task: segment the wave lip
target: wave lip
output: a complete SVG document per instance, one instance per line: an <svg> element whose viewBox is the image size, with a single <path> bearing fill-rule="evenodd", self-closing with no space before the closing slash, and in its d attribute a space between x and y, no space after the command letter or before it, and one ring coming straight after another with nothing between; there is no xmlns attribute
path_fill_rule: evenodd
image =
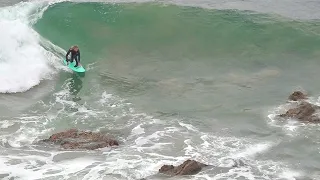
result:
<svg viewBox="0 0 320 180"><path fill-rule="evenodd" d="M41 37L32 28L31 23L41 16L46 7L43 3L25 2L14 5L15 6L4 7L0 9L0 64L0 93L11 93L24 92L39 84L41 80L47 79L54 73L54 69L51 67L50 63L55 61L58 58L53 53L46 50L41 44Z"/></svg>

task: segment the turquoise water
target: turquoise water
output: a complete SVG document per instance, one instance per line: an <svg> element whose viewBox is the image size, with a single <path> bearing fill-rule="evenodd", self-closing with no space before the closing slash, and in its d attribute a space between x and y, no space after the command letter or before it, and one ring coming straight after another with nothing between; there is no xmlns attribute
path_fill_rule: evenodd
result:
<svg viewBox="0 0 320 180"><path fill-rule="evenodd" d="M292 90L303 89L308 91L316 103L320 86L316 83L319 76L319 22L315 19L300 19L284 16L289 10L278 14L255 11L244 11L244 9L206 8L180 3L123 3L65 2L48 4L36 2L26 2L3 8L0 12L0 27L5 44L0 44L0 70L5 76L0 77L1 86L1 133L2 143L0 147L4 153L0 157L0 177L30 179L164 179L156 173L163 164L177 164L189 158L218 167L208 169L197 175L179 179L319 179L319 138L315 134L320 130L318 125L305 125L295 121L279 122L272 118L286 101ZM89 152L69 152L33 143L52 134L69 128L108 132L121 142L121 147ZM81 52L81 63L88 71L84 74L74 73L63 66L62 62L66 49L77 43ZM231 169L230 159L245 161L246 166ZM17 53L11 49L21 49Z"/></svg>

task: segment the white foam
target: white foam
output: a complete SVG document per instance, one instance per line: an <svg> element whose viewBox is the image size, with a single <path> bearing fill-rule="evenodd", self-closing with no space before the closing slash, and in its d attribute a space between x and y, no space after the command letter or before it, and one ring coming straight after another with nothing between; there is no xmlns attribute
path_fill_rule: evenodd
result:
<svg viewBox="0 0 320 180"><path fill-rule="evenodd" d="M36 156L9 156L5 158L0 156L0 173L7 173L11 174L6 178L9 179L12 177L18 177L23 180L34 179L35 177L39 178L54 177L62 176L67 177L72 174L80 172L88 166L92 165L95 161L93 159L83 158L78 158L69 160L65 160L60 162L53 162L52 159L53 156L46 157ZM21 163L13 165L9 161L13 159L22 161ZM36 167L40 165L37 162L47 163L40 167ZM56 173L49 173L54 172Z"/></svg>
<svg viewBox="0 0 320 180"><path fill-rule="evenodd" d="M139 125L133 128L131 132L131 135L127 138L131 139L130 138L138 136L145 133L144 128L141 127L142 124L139 124Z"/></svg>
<svg viewBox="0 0 320 180"><path fill-rule="evenodd" d="M301 176L302 174L302 173L295 171L289 170L285 170L278 176L281 178L283 178L287 180L296 180L296 178Z"/></svg>
<svg viewBox="0 0 320 180"><path fill-rule="evenodd" d="M197 178L216 179L244 178L247 179L264 179L261 173L265 174L266 179L278 179L279 176L283 177L283 173L287 171L294 171L287 168L285 169L286 164L272 160L264 161L256 157L257 155L264 156L262 155L278 142L259 142L259 140L243 138L231 137L215 136L209 133L200 133L200 137L204 143L199 142L198 138L186 139L184 141L185 145L184 149L186 156L191 157L204 163L225 168L232 168L227 171L218 173L205 172L202 174L196 175ZM237 165L237 168L232 166Z"/></svg>
<svg viewBox="0 0 320 180"><path fill-rule="evenodd" d="M30 117L22 117L18 118L15 120L10 120L10 124L19 127L15 132L11 132L10 134L6 134L0 137L2 138L3 143L7 143L11 146L14 147L22 147L22 146L31 144L39 135L46 133L49 129L46 129L42 127L46 125L47 118L43 121L40 121L42 117L40 116L32 116Z"/></svg>
<svg viewBox="0 0 320 180"><path fill-rule="evenodd" d="M239 153L234 155L234 156L231 157L237 159L239 158L248 157L253 157L257 154L262 153L266 151L272 147L272 143L260 143L256 144L246 147L246 149Z"/></svg>
<svg viewBox="0 0 320 180"><path fill-rule="evenodd" d="M179 123L181 126L186 128L191 131L198 132L197 128L196 128L190 124L187 124L180 122Z"/></svg>
<svg viewBox="0 0 320 180"><path fill-rule="evenodd" d="M11 7L4 7L0 9L0 40L1 38L0 47L0 93L9 93L24 92L37 85L44 79L50 78L54 71L51 63L56 61L58 57L51 52L46 50L41 44L43 40L31 27L30 23L36 21L41 15L46 7L48 7L40 3L23 2ZM49 45L48 42L45 44ZM53 46L55 45L49 44Z"/></svg>
<svg viewBox="0 0 320 180"><path fill-rule="evenodd" d="M142 146L146 144L151 143L153 144L153 140L156 141L166 132L162 131L158 131L156 132L155 132L152 134L146 137L138 137L135 141L137 145Z"/></svg>
<svg viewBox="0 0 320 180"><path fill-rule="evenodd" d="M13 125L14 123L7 121L9 120L3 120L5 121L0 121L1 126L0 127L1 128L7 128Z"/></svg>
<svg viewBox="0 0 320 180"><path fill-rule="evenodd" d="M99 173L100 171L104 171L105 167L101 166L102 165L98 165L98 166L91 168L89 172L83 177L83 180L91 180L102 179L102 177Z"/></svg>
<svg viewBox="0 0 320 180"><path fill-rule="evenodd" d="M112 98L112 94L108 94L107 92L103 92L102 94L102 98L98 101L102 104L108 103L110 98Z"/></svg>

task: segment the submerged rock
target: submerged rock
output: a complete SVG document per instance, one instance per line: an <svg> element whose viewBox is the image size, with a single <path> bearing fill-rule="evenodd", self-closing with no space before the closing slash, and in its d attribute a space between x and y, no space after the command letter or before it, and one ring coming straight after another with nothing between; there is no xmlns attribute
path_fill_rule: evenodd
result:
<svg viewBox="0 0 320 180"><path fill-rule="evenodd" d="M294 93L289 96L289 100L295 101L299 102L298 103L295 107L291 108L284 114L280 114L279 116L283 118L294 118L301 121L312 122L320 122L320 118L317 114L317 112L320 108L319 106L311 104L311 103L305 101L306 98L307 100L307 96L303 93L299 91L295 91Z"/></svg>
<svg viewBox="0 0 320 180"><path fill-rule="evenodd" d="M201 171L202 168L209 165L207 165L193 160L187 160L182 164L178 166L168 165L164 165L159 169L159 173L162 173L170 176L181 175L192 175L196 174Z"/></svg>
<svg viewBox="0 0 320 180"><path fill-rule="evenodd" d="M290 95L288 99L293 101L297 101L307 99L307 95L303 93L300 91L296 91L294 92Z"/></svg>
<svg viewBox="0 0 320 180"><path fill-rule="evenodd" d="M84 131L80 131L76 129L69 129L69 130L53 134L47 139L43 140L43 142L50 142L55 144L59 144L62 148L67 149L86 149L91 150L112 146L118 146L119 144L117 141L101 133L97 133Z"/></svg>

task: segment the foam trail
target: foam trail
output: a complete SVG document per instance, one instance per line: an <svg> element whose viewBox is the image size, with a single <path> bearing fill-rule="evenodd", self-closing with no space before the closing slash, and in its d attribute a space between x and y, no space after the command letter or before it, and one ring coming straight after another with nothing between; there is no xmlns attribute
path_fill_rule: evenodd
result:
<svg viewBox="0 0 320 180"><path fill-rule="evenodd" d="M31 22L39 18L48 5L44 7L43 3L26 2L7 7L0 8L0 40L1 38L0 47L0 93L14 93L26 91L39 84L41 80L48 78L55 72L50 63L55 62L58 57L51 52L47 50L40 44L41 38L30 26ZM31 14L36 11L38 13Z"/></svg>

